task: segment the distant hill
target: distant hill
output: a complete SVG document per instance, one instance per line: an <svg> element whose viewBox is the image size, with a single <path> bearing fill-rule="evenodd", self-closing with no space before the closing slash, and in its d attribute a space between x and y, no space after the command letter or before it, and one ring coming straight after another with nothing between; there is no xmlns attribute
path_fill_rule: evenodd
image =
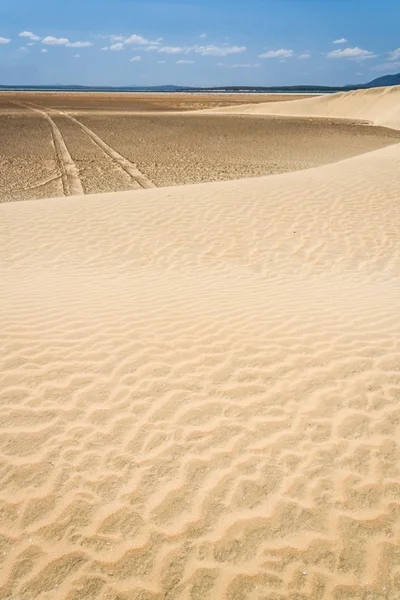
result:
<svg viewBox="0 0 400 600"><path fill-rule="evenodd" d="M364 87L378 87L391 86L400 85L400 73L396 74L390 75L385 75L375 79L368 83L363 86Z"/></svg>
<svg viewBox="0 0 400 600"><path fill-rule="evenodd" d="M95 91L146 92L176 92L209 93L215 92L220 93L309 93L320 94L378 87L400 85L400 73L392 75L385 75L365 84L347 85L342 87L336 86L303 85L285 86L238 86L188 87L172 85L152 86L123 86L119 87L101 86L63 85L31 86L16 86L0 85L0 90L51 91Z"/></svg>

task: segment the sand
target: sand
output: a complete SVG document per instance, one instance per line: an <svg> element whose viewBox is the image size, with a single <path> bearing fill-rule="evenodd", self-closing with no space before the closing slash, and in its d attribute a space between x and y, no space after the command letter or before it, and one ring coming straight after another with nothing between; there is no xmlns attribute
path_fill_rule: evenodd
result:
<svg viewBox="0 0 400 600"><path fill-rule="evenodd" d="M400 142L400 132L380 127L372 128L353 122L296 118L291 119L248 115L219 115L209 114L193 115L187 113L171 115L159 114L150 117L146 115L124 116L109 118L93 115L83 115L78 119L87 126L121 154L137 164L140 169L158 187L246 178L301 170L333 162ZM78 165L85 164L81 146L72 156ZM103 185L112 187L112 179Z"/></svg>
<svg viewBox="0 0 400 600"><path fill-rule="evenodd" d="M294 118L246 114L192 114L187 108L193 106L193 98L205 106L206 98L168 94L161 97L120 94L77 94L22 93L0 95L0 161L5 175L0 182L0 201L4 202L135 189L238 179L301 170L333 162L400 142L400 132L381 127L370 128L354 120ZM219 97L210 96L207 106L213 106ZM266 105L254 103L253 107L262 112ZM178 101L185 111L172 110ZM240 100L255 100L260 97L246 96ZM294 104L293 96L288 96L287 104Z"/></svg>
<svg viewBox="0 0 400 600"><path fill-rule="evenodd" d="M400 86L382 88L374 88L321 96L302 100L294 99L288 104L279 101L269 106L266 102L255 106L249 104L238 107L233 106L222 108L217 107L211 110L229 113L275 115L296 116L303 116L356 119L368 121L378 125L400 129Z"/></svg>
<svg viewBox="0 0 400 600"><path fill-rule="evenodd" d="M293 173L236 181L3 204L0 208L2 274L1 305L3 359L0 404L0 598L16 600L103 599L398 600L400 593L400 451L399 443L400 313L400 144L331 164Z"/></svg>
<svg viewBox="0 0 400 600"><path fill-rule="evenodd" d="M220 94L206 93L155 93L77 92L0 92L0 110L5 108L9 110L11 105L21 101L34 103L42 107L60 110L69 110L83 112L107 113L113 115L117 113L160 112L191 111L195 109L206 109L246 104L254 104L270 102L280 102L313 97L313 95L267 94L230 94L224 93Z"/></svg>

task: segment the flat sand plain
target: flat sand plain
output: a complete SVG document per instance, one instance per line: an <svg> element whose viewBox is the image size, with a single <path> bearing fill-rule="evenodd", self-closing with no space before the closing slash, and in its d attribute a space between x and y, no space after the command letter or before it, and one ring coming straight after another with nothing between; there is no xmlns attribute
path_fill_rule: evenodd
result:
<svg viewBox="0 0 400 600"><path fill-rule="evenodd" d="M78 92L0 92L0 108L10 108L10 102L21 101L34 103L40 106L57 109L104 112L135 112L184 111L231 107L237 105L287 101L287 100L308 98L312 95L266 94L202 94L172 93L113 93L102 92L98 93Z"/></svg>
<svg viewBox="0 0 400 600"><path fill-rule="evenodd" d="M379 150L303 171L243 180L1 204L0 213L2 280L0 291L2 346L0 388L0 599L22 600L399 600L400 586L400 143ZM388 122L400 129L399 87L390 102L382 89L370 107L362 90L352 97L348 116ZM348 97L338 96L328 110L342 112ZM65 181L74 181L72 169Z"/></svg>
<svg viewBox="0 0 400 600"><path fill-rule="evenodd" d="M389 129L366 126L359 123L328 119L313 120L305 117L293 118L247 115L191 114L188 109L200 106L213 107L217 103L252 100L255 108L263 97L202 97L168 94L151 96L108 94L31 94L1 95L0 122L0 164L2 175L0 186L0 201L24 200L75 194L128 190L140 187L154 187L236 179L300 170L336 161L395 143L400 140L400 133ZM186 111L176 112L177 107L184 107Z"/></svg>

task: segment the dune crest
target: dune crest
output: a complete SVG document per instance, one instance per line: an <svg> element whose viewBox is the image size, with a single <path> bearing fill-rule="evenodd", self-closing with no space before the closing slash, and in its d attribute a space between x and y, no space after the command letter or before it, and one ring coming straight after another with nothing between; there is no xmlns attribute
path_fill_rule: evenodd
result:
<svg viewBox="0 0 400 600"><path fill-rule="evenodd" d="M263 115L274 115L320 117L334 117L369 121L374 124L400 130L400 86L375 88L331 94L308 99L295 100L270 104L266 103L254 105L246 105L223 108L212 109L206 112L230 113Z"/></svg>
<svg viewBox="0 0 400 600"><path fill-rule="evenodd" d="M165 600L343 600L364 599L397 600L400 596L399 544L400 488L399 400L400 382L400 144L344 161L300 172L247 180L4 204L0 206L0 225L3 286L0 290L3 361L0 379L0 597L12 600Z"/></svg>

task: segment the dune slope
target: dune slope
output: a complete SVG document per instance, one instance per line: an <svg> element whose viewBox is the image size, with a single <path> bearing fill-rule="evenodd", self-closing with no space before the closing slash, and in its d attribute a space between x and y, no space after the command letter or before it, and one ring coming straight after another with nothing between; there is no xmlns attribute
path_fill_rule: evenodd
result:
<svg viewBox="0 0 400 600"><path fill-rule="evenodd" d="M15 600L93 599L132 600L192 599L309 600L398 599L400 595L400 409L400 240L400 144L355 158L302 172L249 180L6 204L0 206L3 286L0 291L3 348L0 405L0 597Z"/></svg>
<svg viewBox="0 0 400 600"><path fill-rule="evenodd" d="M254 105L246 105L212 109L208 112L251 114L322 117L336 117L369 121L376 125L388 127L395 129L400 129L400 86L393 87L374 88L321 96L315 98L295 100L287 102L281 102L270 104L266 103Z"/></svg>

